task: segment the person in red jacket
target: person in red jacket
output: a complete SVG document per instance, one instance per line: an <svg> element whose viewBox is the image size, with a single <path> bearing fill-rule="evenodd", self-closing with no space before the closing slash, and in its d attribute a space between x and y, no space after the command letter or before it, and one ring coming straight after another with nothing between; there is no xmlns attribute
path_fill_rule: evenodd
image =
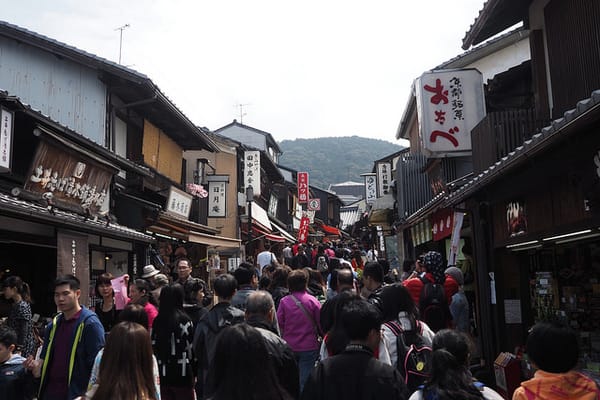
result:
<svg viewBox="0 0 600 400"><path fill-rule="evenodd" d="M433 251L429 251L417 259L416 263L415 275L412 277L403 281L403 284L408 290L416 304L419 304L422 290L424 286L424 280L443 285L448 306L451 302L452 297L458 289L458 284L454 278L445 274L445 268L442 256L439 252Z"/></svg>

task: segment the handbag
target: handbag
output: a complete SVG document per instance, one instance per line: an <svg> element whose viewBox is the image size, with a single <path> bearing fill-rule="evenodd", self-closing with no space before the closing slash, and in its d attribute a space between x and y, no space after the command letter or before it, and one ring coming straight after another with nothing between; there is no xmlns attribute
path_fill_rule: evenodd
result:
<svg viewBox="0 0 600 400"><path fill-rule="evenodd" d="M307 317L309 319L313 326L318 342L321 343L323 339L322 335L318 326L316 322L312 316L306 309L300 301L293 294L289 294L293 299L295 303Z"/></svg>

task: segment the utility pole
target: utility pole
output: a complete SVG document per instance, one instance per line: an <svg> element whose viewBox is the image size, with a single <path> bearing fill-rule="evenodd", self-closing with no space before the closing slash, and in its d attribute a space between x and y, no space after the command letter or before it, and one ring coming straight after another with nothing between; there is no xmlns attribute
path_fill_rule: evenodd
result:
<svg viewBox="0 0 600 400"><path fill-rule="evenodd" d="M115 29L120 31L120 37L119 50L119 54L118 63L121 64L122 46L122 44L123 30L130 27L130 24L126 24L122 26Z"/></svg>

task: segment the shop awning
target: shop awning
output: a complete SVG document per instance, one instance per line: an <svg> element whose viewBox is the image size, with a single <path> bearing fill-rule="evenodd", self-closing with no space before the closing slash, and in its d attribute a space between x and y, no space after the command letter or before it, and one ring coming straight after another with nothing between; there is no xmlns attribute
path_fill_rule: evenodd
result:
<svg viewBox="0 0 600 400"><path fill-rule="evenodd" d="M260 226L264 230L268 232L272 231L271 223L267 213L262 207L255 202L251 203L252 212L251 216L254 224Z"/></svg>
<svg viewBox="0 0 600 400"><path fill-rule="evenodd" d="M271 218L270 219L272 225L284 238L293 243L297 240L293 235L288 232L276 222Z"/></svg>
<svg viewBox="0 0 600 400"><path fill-rule="evenodd" d="M152 243L156 240L151 236L122 225L113 222L109 222L102 218L96 220L71 212L65 211L55 208L51 212L47 207L31 202L0 193L0 215L12 216L31 221L43 223L48 225L67 228L83 232L102 235L119 239L129 239L148 243Z"/></svg>
<svg viewBox="0 0 600 400"><path fill-rule="evenodd" d="M241 241L237 239L205 234L197 232L190 232L188 236L188 241L194 243L198 243L203 244L214 247L233 248L240 247Z"/></svg>
<svg viewBox="0 0 600 400"><path fill-rule="evenodd" d="M326 234L330 235L334 235L341 236L340 231L338 228L324 224L323 225L322 223L321 228Z"/></svg>
<svg viewBox="0 0 600 400"><path fill-rule="evenodd" d="M254 224L252 232L253 233L252 240L255 240L263 238L270 241L279 243L283 243L287 240L285 237L277 235L262 229ZM242 225L242 237L247 240L248 231L247 228L247 224Z"/></svg>

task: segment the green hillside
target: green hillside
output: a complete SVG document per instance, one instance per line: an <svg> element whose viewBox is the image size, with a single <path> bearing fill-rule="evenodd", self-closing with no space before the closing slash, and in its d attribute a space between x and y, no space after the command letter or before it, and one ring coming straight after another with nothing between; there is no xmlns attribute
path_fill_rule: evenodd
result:
<svg viewBox="0 0 600 400"><path fill-rule="evenodd" d="M374 161L399 151L404 147L383 140L364 138L356 136L348 137L334 137L307 139L284 140L278 143L283 152L280 158L280 164L295 170L309 172L310 178L310 184L326 190L330 184L348 181L362 182L361 174L371 172Z"/></svg>

